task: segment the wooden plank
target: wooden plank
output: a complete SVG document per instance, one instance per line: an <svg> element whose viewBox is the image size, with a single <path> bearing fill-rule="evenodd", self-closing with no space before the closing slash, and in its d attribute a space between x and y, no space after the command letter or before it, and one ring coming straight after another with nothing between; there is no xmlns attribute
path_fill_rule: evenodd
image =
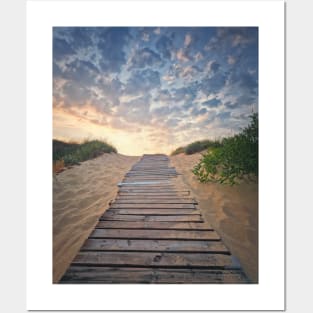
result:
<svg viewBox="0 0 313 313"><path fill-rule="evenodd" d="M65 284L89 284L98 283L102 284L123 283L164 283L168 284L189 283L202 283L211 284L216 283L218 284L223 283L230 284L247 283L248 281L246 277L241 270L219 270L197 269L166 269L144 268L112 267L95 267L71 266L63 277L60 283Z"/></svg>
<svg viewBox="0 0 313 313"><path fill-rule="evenodd" d="M219 235L215 231L211 231L187 230L167 230L143 229L95 229L88 238L110 238L143 239L168 239L191 240L220 240Z"/></svg>
<svg viewBox="0 0 313 313"><path fill-rule="evenodd" d="M118 183L118 186L122 188L128 187L132 187L136 188L140 187L145 188L153 187L154 188L174 188L175 186L168 180L152 180L150 181L142 179L144 180L135 179L137 180L129 181L128 182L123 180L122 182Z"/></svg>
<svg viewBox="0 0 313 313"><path fill-rule="evenodd" d="M172 186L171 187L163 186L157 186L160 188L155 188L157 187L153 186L149 188L146 186L135 186L127 185L129 186L123 185L121 186L119 186L119 192L138 192L135 190L142 190L139 192L144 192L151 193L149 192L156 193L156 192L163 193L190 193L190 191L188 190L178 188L180 187ZM164 189L162 190L160 190L161 187Z"/></svg>
<svg viewBox="0 0 313 313"><path fill-rule="evenodd" d="M124 215L106 214L100 218L100 220L105 221L135 221L156 222L203 222L203 218L199 215L188 215L162 216L158 216L136 215Z"/></svg>
<svg viewBox="0 0 313 313"><path fill-rule="evenodd" d="M200 210L196 209L163 209L165 208L157 209L150 208L144 209L137 209L133 208L123 209L118 209L112 208L107 211L107 213L111 213L115 214L126 215L166 215L201 215Z"/></svg>
<svg viewBox="0 0 313 313"><path fill-rule="evenodd" d="M125 199L117 198L116 199L113 203L118 204L122 203L121 204L125 203L130 204L134 203L135 204L180 204L197 204L197 202L192 199L183 200L181 199L162 199L155 198L157 199L153 199L146 197L148 198L135 199L123 198Z"/></svg>
<svg viewBox="0 0 313 313"><path fill-rule="evenodd" d="M149 199L154 200L158 199L165 200L191 200L196 201L191 197L186 195L182 196L176 195L177 194L162 195L154 194L156 195L150 194L152 195L140 194L135 195L130 193L131 194L117 194L116 198L114 199L118 200L131 199L129 200L140 199Z"/></svg>
<svg viewBox="0 0 313 313"><path fill-rule="evenodd" d="M143 175L128 176L124 176L123 181L123 182L128 181L151 181L152 184L155 180L156 183L168 184L172 184L171 178L172 180L173 176L159 175L144 174L146 175L141 174Z"/></svg>
<svg viewBox="0 0 313 313"><path fill-rule="evenodd" d="M136 229L173 229L188 230L192 229L203 230L214 230L210 225L206 223L180 222L160 222L128 221L99 221L95 228L103 228L112 229L116 228L123 229L127 229L131 228Z"/></svg>
<svg viewBox="0 0 313 313"><path fill-rule="evenodd" d="M195 241L167 240L146 240L118 239L88 239L84 244L80 251L108 251L106 250L115 251L143 251L150 252L148 251L167 252L184 252L186 253L191 252L214 253L228 253L227 249L223 243L219 241Z"/></svg>
<svg viewBox="0 0 313 313"><path fill-rule="evenodd" d="M146 205L148 204L137 203L139 204L133 203L129 203L131 204L125 203L112 203L110 206L110 208L132 208L136 209L143 208L154 208L163 209L161 208L167 209L171 208L180 209L194 209L196 205L192 204L153 204L153 203Z"/></svg>
<svg viewBox="0 0 313 313"><path fill-rule="evenodd" d="M183 192L189 192L189 190L183 189L179 189L174 186L169 187L157 186L149 186L145 185L139 186L132 185L134 186L128 185L122 185L118 188L120 188L120 191L127 191L125 190L135 191L139 190L142 192Z"/></svg>
<svg viewBox="0 0 313 313"><path fill-rule="evenodd" d="M147 172L130 172L125 175L126 178L141 178L139 177L155 178L159 179L176 177L177 175L177 173L165 172L157 171L153 172L149 172L145 171Z"/></svg>
<svg viewBox="0 0 313 313"><path fill-rule="evenodd" d="M167 177L165 176L175 177L177 176L177 172L163 168L155 169L143 168L141 169L133 170L129 172L125 175L125 177L142 176L150 176Z"/></svg>
<svg viewBox="0 0 313 313"><path fill-rule="evenodd" d="M174 200L181 201L189 201L189 203L193 203L195 204L198 202L197 201L190 197L186 197L168 196L139 196L123 195L121 196L117 195L114 201L119 202L119 200L124 201L124 202L128 200L133 202L134 201L137 199L141 201L147 200L147 199L151 201L156 201L160 200L161 202L164 201L170 200L171 201L176 201Z"/></svg>
<svg viewBox="0 0 313 313"><path fill-rule="evenodd" d="M195 253L175 253L165 252L161 253L157 252L114 252L108 251L95 252L91 251L89 252L79 252L77 256L73 259L72 265L86 266L122 266L129 267L127 266L144 267L155 267L159 268L163 267L180 268L222 268L233 269L233 265L236 269L231 256L222 254Z"/></svg>
<svg viewBox="0 0 313 313"><path fill-rule="evenodd" d="M181 193L171 192L147 192L149 191L142 192L124 191L119 191L118 194L118 196L136 196L140 197L145 196L149 196L153 197L158 196L158 197L165 196L174 197L185 196L189 196L190 193L188 192Z"/></svg>

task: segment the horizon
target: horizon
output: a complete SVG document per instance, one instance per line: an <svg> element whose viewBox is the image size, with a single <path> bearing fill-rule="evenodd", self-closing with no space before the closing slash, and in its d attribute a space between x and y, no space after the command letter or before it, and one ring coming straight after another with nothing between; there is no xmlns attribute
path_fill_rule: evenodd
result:
<svg viewBox="0 0 313 313"><path fill-rule="evenodd" d="M226 138L249 124L249 115L253 112L258 112L258 27L122 27L53 27L53 138L65 141L82 141L87 138L92 140L101 138L116 147L119 153L127 155L138 155L156 153L163 153L168 155L177 148L198 140Z"/></svg>

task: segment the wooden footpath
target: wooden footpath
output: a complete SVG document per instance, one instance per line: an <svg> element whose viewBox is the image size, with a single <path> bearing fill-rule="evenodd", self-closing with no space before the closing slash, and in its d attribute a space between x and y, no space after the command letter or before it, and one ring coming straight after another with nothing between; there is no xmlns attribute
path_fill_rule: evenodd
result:
<svg viewBox="0 0 313 313"><path fill-rule="evenodd" d="M164 155L144 155L139 162L134 165L119 185L119 190L115 200L110 205L109 209L101 216L97 225L88 238L60 281L67 284L120 283L248 283L248 279L236 260L222 242L220 237L212 227L203 220L200 210L195 199L191 198L190 193L186 188L176 187L175 180L178 174L174 168L169 166L169 158Z"/></svg>

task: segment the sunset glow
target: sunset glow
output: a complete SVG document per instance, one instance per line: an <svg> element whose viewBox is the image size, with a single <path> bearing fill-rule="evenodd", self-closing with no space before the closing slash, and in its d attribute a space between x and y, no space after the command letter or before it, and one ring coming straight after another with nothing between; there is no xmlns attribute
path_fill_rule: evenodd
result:
<svg viewBox="0 0 313 313"><path fill-rule="evenodd" d="M249 114L258 111L258 29L253 27L243 28L158 28L54 27L53 33L53 138L69 141L80 141L93 138L104 139L116 147L119 153L131 155L140 155L144 153L169 153L176 148L198 140L219 138L237 132L249 123Z"/></svg>

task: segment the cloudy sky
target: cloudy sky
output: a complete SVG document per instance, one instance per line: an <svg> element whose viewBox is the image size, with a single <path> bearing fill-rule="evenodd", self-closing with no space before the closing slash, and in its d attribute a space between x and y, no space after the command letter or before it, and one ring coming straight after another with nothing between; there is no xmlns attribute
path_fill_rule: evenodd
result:
<svg viewBox="0 0 313 313"><path fill-rule="evenodd" d="M145 153L169 153L176 148L196 140L220 138L235 133L248 124L250 113L258 111L258 28L217 28L213 27L197 28L158 28L56 27L53 31L53 116L54 138L77 141L88 138L102 138L113 144L121 154L138 155Z"/></svg>

